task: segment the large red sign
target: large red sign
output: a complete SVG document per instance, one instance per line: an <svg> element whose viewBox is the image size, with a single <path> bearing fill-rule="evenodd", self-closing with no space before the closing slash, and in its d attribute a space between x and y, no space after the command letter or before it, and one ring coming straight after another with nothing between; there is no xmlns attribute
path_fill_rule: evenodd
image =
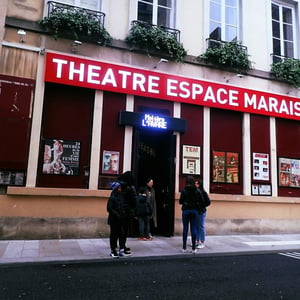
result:
<svg viewBox="0 0 300 300"><path fill-rule="evenodd" d="M300 99L293 97L248 89L191 78L146 70L77 57L48 52L46 59L46 66L45 81L77 86L89 88L162 99L199 105L252 113L297 120L300 120Z"/></svg>

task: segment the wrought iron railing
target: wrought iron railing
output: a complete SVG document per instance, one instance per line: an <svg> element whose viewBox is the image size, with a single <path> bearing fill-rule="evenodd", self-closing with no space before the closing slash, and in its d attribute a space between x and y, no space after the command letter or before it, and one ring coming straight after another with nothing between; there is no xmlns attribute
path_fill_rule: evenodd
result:
<svg viewBox="0 0 300 300"><path fill-rule="evenodd" d="M207 38L206 40L207 44L207 48L218 47L219 47L228 43L231 43L229 42L220 40L210 39L212 38ZM245 53L246 55L248 52L247 47L235 41L231 41L236 43L236 46L238 50Z"/></svg>
<svg viewBox="0 0 300 300"><path fill-rule="evenodd" d="M135 20L131 22L132 26L137 25L138 25L145 28L150 30L153 28L159 28L169 35L172 36L170 35L174 36L177 41L180 42L180 30L179 30L172 28L159 25L150 24L150 23L142 21L136 20Z"/></svg>
<svg viewBox="0 0 300 300"><path fill-rule="evenodd" d="M89 16L89 18L93 19L99 22L100 25L104 25L105 15L105 13L88 9L80 7L70 5L61 3L54 1L49 1L47 2L48 8L48 17L50 16L52 12L58 12L65 13L72 10L79 10Z"/></svg>
<svg viewBox="0 0 300 300"><path fill-rule="evenodd" d="M284 61L289 59L293 59L295 58L291 57L275 54L273 53L270 55L272 59L272 63L274 64L278 62L284 62Z"/></svg>

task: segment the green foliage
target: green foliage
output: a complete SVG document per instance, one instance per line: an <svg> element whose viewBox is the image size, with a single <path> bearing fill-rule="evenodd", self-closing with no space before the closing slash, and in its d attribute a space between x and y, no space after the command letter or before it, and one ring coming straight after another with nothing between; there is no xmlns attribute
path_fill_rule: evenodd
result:
<svg viewBox="0 0 300 300"><path fill-rule="evenodd" d="M205 61L214 64L230 68L239 71L247 71L251 69L251 61L249 60L249 56L243 46L238 42L221 42L213 46L208 48L204 54L200 55L197 59L200 61L204 60Z"/></svg>
<svg viewBox="0 0 300 300"><path fill-rule="evenodd" d="M172 34L165 32L162 28L158 26L146 25L142 23L134 23L130 30L129 34L126 38L126 40L129 44L137 46L143 49L145 49L149 52L154 51L158 51L164 53L170 57L177 62L183 62L184 57L187 53L182 44L177 41L176 37Z"/></svg>
<svg viewBox="0 0 300 300"><path fill-rule="evenodd" d="M47 27L52 32L55 39L62 36L69 36L73 39L81 39L87 37L101 45L104 46L111 41L111 37L102 24L100 24L98 19L94 16L86 11L86 10L75 7L71 7L67 9L65 8L58 8L52 11L49 16L38 22Z"/></svg>
<svg viewBox="0 0 300 300"><path fill-rule="evenodd" d="M271 67L271 72L276 78L287 82L290 84L292 84L295 88L299 88L300 86L300 61L299 59L289 58L290 59L285 59L279 62L273 63Z"/></svg>

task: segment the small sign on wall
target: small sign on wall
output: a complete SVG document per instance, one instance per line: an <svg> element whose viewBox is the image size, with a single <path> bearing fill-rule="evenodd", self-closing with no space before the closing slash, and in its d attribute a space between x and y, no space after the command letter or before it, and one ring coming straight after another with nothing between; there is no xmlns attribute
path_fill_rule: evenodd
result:
<svg viewBox="0 0 300 300"><path fill-rule="evenodd" d="M183 174L200 175L200 150L201 150L200 146L187 145L183 145L182 148L182 172Z"/></svg>
<svg viewBox="0 0 300 300"><path fill-rule="evenodd" d="M272 194L271 185L269 184L252 184L252 195L269 196L273 195Z"/></svg>

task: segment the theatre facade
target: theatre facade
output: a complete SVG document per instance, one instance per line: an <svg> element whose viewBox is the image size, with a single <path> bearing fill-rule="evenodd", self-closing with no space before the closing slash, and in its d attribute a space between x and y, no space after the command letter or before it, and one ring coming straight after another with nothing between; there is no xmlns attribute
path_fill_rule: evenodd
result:
<svg viewBox="0 0 300 300"><path fill-rule="evenodd" d="M182 234L181 208L178 202L187 174L202 180L212 202L208 209L206 226L208 234L266 233L300 233L300 105L299 90L276 80L267 72L253 70L243 75L196 61L194 57L187 56L182 64L129 48L124 42L118 41L107 47L85 43L70 47L70 40L53 38L33 32L27 34L28 43L20 43L16 40L15 27L7 24L1 46L0 83L0 233L0 239L42 238L108 237L106 203L111 191L109 184L125 171L132 170L138 187L145 184L146 178L153 177L157 203L157 234L168 236ZM136 225L133 221L129 232L133 237L136 233Z"/></svg>

